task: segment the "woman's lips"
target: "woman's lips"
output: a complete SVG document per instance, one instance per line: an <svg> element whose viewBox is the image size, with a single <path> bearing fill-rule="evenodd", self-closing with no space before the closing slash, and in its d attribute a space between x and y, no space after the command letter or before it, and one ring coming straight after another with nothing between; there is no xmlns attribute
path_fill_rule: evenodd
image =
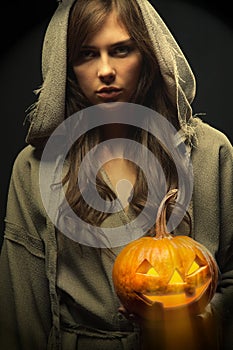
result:
<svg viewBox="0 0 233 350"><path fill-rule="evenodd" d="M99 97L104 100L114 100L118 98L118 97L122 92L122 90L121 89L111 88L107 89L103 89L98 91L97 92L98 97Z"/></svg>

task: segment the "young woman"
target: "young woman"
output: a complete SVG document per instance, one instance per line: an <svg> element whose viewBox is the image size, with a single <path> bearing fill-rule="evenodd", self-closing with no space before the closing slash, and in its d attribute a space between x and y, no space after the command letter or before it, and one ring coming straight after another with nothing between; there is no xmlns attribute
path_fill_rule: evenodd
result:
<svg viewBox="0 0 233 350"><path fill-rule="evenodd" d="M114 290L112 279L112 269L115 257L132 237L127 238L127 228L122 239L122 230L136 218L143 218L136 222L144 235L151 229L145 223L150 215L154 215L165 192L153 188L179 189L189 200L189 190L191 195L187 210L192 220L192 231L183 231L207 247L216 259L219 269L219 283L215 295L203 313L195 317L196 337L188 339L196 344L178 343L172 349L187 347L197 349L208 346L218 349L232 349L233 284L232 179L232 146L226 136L193 116L191 104L195 96L195 80L189 65L171 34L157 13L147 0L63 0L59 4L45 35L42 57L43 83L38 92L38 102L32 107L29 117L30 125L27 136L27 146L17 157L13 169L9 192L4 240L0 262L1 287L0 292L0 346L5 349L102 349L138 349L142 346L140 322L132 321L127 315L127 310L123 310ZM183 157L176 156L176 144L169 139L175 130L192 161L193 179L187 173ZM104 246L98 234L100 228L119 229L119 241ZM149 109L159 114L159 124L153 124L153 118L146 119L145 123L133 116L138 110L146 113ZM93 189L97 189L99 196L109 205L106 211L95 208L96 194L93 201ZM68 148L62 166L62 178L56 179L58 161L66 143ZM158 162L150 162L148 169L143 160L142 145L148 149ZM60 182L64 188L65 198L57 202L52 194ZM153 324L155 331L155 344L162 349L168 349L159 341L160 333ZM79 180L82 166L93 148L97 151L88 161ZM70 220L70 212L82 223L82 227ZM111 211L111 202L120 205L121 210ZM78 129L71 118L78 113ZM148 194L152 187L154 192L148 204ZM180 226L187 227L184 214ZM52 155L48 151L48 144L52 145ZM136 142L142 146L137 153ZM159 172L160 167L163 171L163 177ZM101 117L95 120L99 112Z"/></svg>

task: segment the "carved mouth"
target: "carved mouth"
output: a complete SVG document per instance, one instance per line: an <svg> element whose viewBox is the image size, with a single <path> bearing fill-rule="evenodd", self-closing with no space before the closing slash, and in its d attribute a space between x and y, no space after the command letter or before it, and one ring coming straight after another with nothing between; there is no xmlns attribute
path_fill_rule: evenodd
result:
<svg viewBox="0 0 233 350"><path fill-rule="evenodd" d="M200 299L203 294L207 288L210 282L210 280L203 285L194 289L192 289L192 293L191 294L189 289L185 290L185 292L176 294L162 295L154 294L153 292L149 293L148 292L144 293L139 292L135 291L135 292L139 299L140 299L145 303L150 306L153 306L153 304L158 303L162 304L164 308L175 308L190 304L194 301L197 301L197 299ZM198 294L198 298L197 297Z"/></svg>

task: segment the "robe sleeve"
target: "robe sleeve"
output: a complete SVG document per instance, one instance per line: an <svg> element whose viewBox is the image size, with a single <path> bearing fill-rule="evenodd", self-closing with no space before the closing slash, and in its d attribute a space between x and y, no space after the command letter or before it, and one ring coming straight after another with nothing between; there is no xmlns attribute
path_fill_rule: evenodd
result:
<svg viewBox="0 0 233 350"><path fill-rule="evenodd" d="M34 202L35 198L35 191L32 186L35 180L35 189L37 178L33 176L31 166L24 158L28 152L28 147L16 160L13 168L8 195L7 208L4 237L0 258L0 348L10 350L45 349L48 339L51 326L50 295L49 295L48 280L46 276L44 245L39 233L42 228L42 216Z"/></svg>
<svg viewBox="0 0 233 350"><path fill-rule="evenodd" d="M219 185L220 225L219 250L216 256L219 266L221 274L217 292L214 297L211 304L214 312L218 315L219 321L222 325L222 329L224 346L223 348L229 350L233 348L233 150L232 146L228 144L227 146L220 148L219 155L220 187Z"/></svg>

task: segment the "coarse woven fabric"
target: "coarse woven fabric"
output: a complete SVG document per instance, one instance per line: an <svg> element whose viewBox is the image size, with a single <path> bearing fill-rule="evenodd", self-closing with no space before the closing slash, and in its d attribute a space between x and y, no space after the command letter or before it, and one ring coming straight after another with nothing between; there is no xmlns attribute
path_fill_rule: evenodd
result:
<svg viewBox="0 0 233 350"><path fill-rule="evenodd" d="M28 118L30 125L26 139L27 143L34 145L38 145L44 138L48 138L60 123L64 120L65 108L66 72L67 27L70 10L75 0L65 0L60 2L48 27L44 39L42 55L42 71L43 83L41 87L35 92L38 96L36 103L29 109ZM146 0L137 0L139 5L153 45L155 55L159 65L161 73L171 95L177 107L179 123L188 143L192 145L192 140L195 133L195 118L192 117L192 111L191 104L195 96L196 88L195 78L189 65L179 46L168 28L152 5Z"/></svg>

